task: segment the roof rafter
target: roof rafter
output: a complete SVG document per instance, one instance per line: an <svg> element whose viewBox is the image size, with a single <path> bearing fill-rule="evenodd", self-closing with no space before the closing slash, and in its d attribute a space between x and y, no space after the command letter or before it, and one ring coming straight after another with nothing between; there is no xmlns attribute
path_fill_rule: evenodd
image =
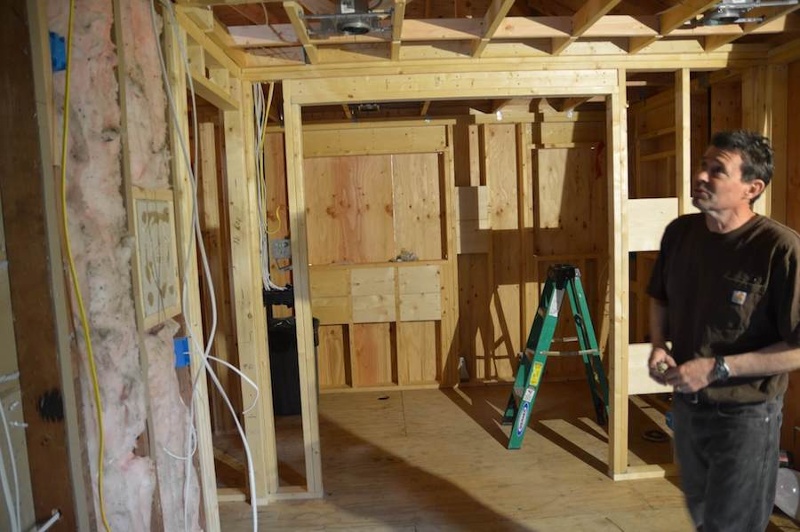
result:
<svg viewBox="0 0 800 532"><path fill-rule="evenodd" d="M552 39L552 55L559 55L567 46L579 38L590 28L604 16L620 3L621 0L589 0L572 16L572 30L570 36L564 38L560 37Z"/></svg>
<svg viewBox="0 0 800 532"><path fill-rule="evenodd" d="M481 38L475 45L472 52L473 57L480 57L485 48L496 32L508 12L514 3L514 0L493 0L486 13L483 20L483 32Z"/></svg>
<svg viewBox="0 0 800 532"><path fill-rule="evenodd" d="M659 32L657 35L648 37L632 37L629 42L629 53L635 53L641 50L655 41L669 34L674 30L679 29L683 24L699 15L718 4L720 0L687 0L673 8L659 15Z"/></svg>

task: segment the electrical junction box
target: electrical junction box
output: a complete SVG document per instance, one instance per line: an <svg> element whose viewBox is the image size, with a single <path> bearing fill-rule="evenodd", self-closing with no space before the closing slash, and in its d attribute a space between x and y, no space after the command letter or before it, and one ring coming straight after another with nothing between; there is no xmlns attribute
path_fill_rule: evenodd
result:
<svg viewBox="0 0 800 532"><path fill-rule="evenodd" d="M291 245L289 239L276 239L271 241L271 257L274 259L287 259L291 258Z"/></svg>

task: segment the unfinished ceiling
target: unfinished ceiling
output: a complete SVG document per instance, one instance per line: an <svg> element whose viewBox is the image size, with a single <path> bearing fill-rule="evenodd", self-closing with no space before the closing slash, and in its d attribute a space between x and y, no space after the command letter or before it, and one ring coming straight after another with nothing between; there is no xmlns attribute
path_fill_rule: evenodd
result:
<svg viewBox="0 0 800 532"><path fill-rule="evenodd" d="M637 59L628 67L628 79L639 88L637 94L648 94L671 83L671 68L659 66L664 54L692 58L693 75L720 67L703 68L702 59L727 54L733 57L765 57L769 51L800 37L800 3L796 0L526 0L310 0L253 2L244 0L174 0L181 6L201 8L187 11L241 68L258 73L252 80L278 80L297 75L351 75L357 68L367 76L385 71L446 65L450 69L473 69L495 61L521 65L542 64L541 68L588 68L575 61ZM458 103L402 102L372 106L344 106L337 111L348 119L394 116L423 116L447 114L467 108L492 113L505 109L535 111L542 101L503 101L463 102ZM590 104L591 100L544 102L558 109ZM304 118L325 118L325 110L303 109Z"/></svg>

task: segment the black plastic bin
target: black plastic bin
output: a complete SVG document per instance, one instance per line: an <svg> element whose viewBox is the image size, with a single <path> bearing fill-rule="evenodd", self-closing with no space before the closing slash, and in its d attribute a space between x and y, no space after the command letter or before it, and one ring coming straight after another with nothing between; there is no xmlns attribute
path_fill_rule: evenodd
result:
<svg viewBox="0 0 800 532"><path fill-rule="evenodd" d="M273 405L274 413L281 416L301 414L298 354L296 336L296 324L294 316L289 318L273 319L268 320L268 336L271 378ZM319 320L312 317L313 323L315 354L315 370L317 355Z"/></svg>

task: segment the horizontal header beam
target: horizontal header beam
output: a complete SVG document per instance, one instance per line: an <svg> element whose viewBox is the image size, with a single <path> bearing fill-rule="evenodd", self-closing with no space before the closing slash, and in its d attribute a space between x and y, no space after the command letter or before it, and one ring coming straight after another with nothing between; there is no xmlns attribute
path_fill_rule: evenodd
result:
<svg viewBox="0 0 800 532"><path fill-rule="evenodd" d="M382 101L448 100L485 97L500 98L527 96L584 96L610 94L617 90L617 70L595 70L508 71L502 72L438 73L342 77L322 79L286 81L284 85L284 97L287 103L303 105L337 104Z"/></svg>

